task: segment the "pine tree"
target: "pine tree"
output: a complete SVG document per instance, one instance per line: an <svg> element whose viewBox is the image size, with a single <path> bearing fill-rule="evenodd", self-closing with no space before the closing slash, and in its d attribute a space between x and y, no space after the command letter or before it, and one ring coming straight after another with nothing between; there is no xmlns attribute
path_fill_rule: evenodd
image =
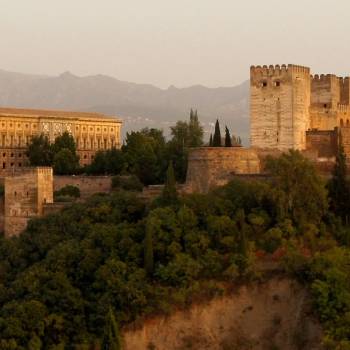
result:
<svg viewBox="0 0 350 350"><path fill-rule="evenodd" d="M218 119L217 118L215 126L215 130L213 140L213 147L221 147L221 136L220 127Z"/></svg>
<svg viewBox="0 0 350 350"><path fill-rule="evenodd" d="M209 145L209 147L213 147L213 138L212 134L210 134Z"/></svg>
<svg viewBox="0 0 350 350"><path fill-rule="evenodd" d="M121 350L122 348L120 334L118 324L115 319L114 313L111 307L110 307L106 318L104 331L102 340L101 349L102 350Z"/></svg>
<svg viewBox="0 0 350 350"><path fill-rule="evenodd" d="M153 240L153 230L152 219L151 219L147 222L146 229L146 233L144 243L144 267L148 275L150 276L153 274L154 264Z"/></svg>
<svg viewBox="0 0 350 350"><path fill-rule="evenodd" d="M238 138L238 142L237 140L238 145L242 145L241 137L239 135Z"/></svg>
<svg viewBox="0 0 350 350"><path fill-rule="evenodd" d="M163 191L162 197L164 204L170 205L176 203L177 201L177 193L175 176L174 171L173 164L174 163L170 162L167 171L166 175L166 179Z"/></svg>
<svg viewBox="0 0 350 350"><path fill-rule="evenodd" d="M332 177L328 185L330 201L330 206L333 211L338 215L348 224L348 218L350 207L350 189L349 184L347 180L347 172L346 157L343 146L341 137L341 135L339 139L338 152L336 158L336 162L333 171Z"/></svg>
<svg viewBox="0 0 350 350"><path fill-rule="evenodd" d="M230 132L227 126L225 126L225 147L232 147L232 143L231 139Z"/></svg>

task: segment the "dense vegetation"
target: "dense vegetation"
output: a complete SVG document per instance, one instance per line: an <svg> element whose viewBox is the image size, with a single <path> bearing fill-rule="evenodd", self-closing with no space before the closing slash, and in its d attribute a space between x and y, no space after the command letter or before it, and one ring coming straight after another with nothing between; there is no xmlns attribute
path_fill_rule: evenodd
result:
<svg viewBox="0 0 350 350"><path fill-rule="evenodd" d="M193 300L222 292L217 281L233 282L242 279L259 278L256 268L259 263L258 256L279 252L284 267L309 286L317 313L324 326L327 347L331 349L350 349L350 231L343 208L332 206L343 193L335 190L341 182L348 189L341 148L333 178L327 186L317 174L311 163L296 152L291 152L276 159L268 159L266 165L271 176L265 181L235 181L206 195L194 194L181 197L175 191L175 170L171 163L167 168L165 186L162 196L151 203L146 203L133 191L117 190L109 195L96 195L85 203L77 203L60 213L30 222L27 230L18 238L0 240L0 349L83 349L94 343L106 344L104 348L120 348L119 327L151 314L171 312L173 306L185 306Z"/></svg>

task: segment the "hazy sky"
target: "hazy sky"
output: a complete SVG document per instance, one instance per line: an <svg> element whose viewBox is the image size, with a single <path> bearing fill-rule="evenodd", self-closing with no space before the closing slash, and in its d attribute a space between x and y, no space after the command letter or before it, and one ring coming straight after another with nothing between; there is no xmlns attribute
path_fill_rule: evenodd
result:
<svg viewBox="0 0 350 350"><path fill-rule="evenodd" d="M350 68L350 0L326 0L220 0L0 0L0 68L20 72L56 75L68 70L78 75L107 74L122 80L154 84L163 88L173 84L180 87L196 84L201 84L213 87L234 85L248 78L250 64L294 63L311 66L314 73L331 72L347 76Z"/></svg>

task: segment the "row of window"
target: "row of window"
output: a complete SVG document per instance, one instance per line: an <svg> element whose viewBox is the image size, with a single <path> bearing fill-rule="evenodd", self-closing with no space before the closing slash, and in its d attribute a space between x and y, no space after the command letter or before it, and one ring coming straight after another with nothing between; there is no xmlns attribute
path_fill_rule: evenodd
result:
<svg viewBox="0 0 350 350"><path fill-rule="evenodd" d="M15 162L11 162L10 164L10 168L18 167L22 167L22 162L18 162L17 165ZM2 165L2 169L7 169L8 164L5 162L3 162Z"/></svg>
<svg viewBox="0 0 350 350"><path fill-rule="evenodd" d="M103 129L104 133L105 131L106 133L109 128L109 131L113 133L115 130L115 128L113 127L108 127L110 128L104 127L98 127L96 128L97 132L98 132ZM75 130L79 131L80 127L83 131L86 131L88 127L84 126L77 126L76 125ZM16 123L14 123L10 122L9 124L8 122L8 127L10 127L11 128L16 126ZM2 122L1 124L2 128L6 128L7 127L5 122ZM30 125L27 122L24 126L24 128L28 129ZM23 124L19 123L17 123L17 128L21 128L23 125ZM36 124L31 124L32 128L35 129L37 128L37 124L35 123ZM93 131L95 127L91 126L89 128L90 131Z"/></svg>

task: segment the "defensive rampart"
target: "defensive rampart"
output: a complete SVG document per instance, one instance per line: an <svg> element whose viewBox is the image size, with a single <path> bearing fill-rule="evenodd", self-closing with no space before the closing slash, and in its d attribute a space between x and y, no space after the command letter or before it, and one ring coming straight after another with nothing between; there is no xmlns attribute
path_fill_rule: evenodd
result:
<svg viewBox="0 0 350 350"><path fill-rule="evenodd" d="M206 193L212 188L226 184L235 174L260 174L260 161L257 152L252 149L238 147L218 148L211 147L213 148L199 148L190 150L185 190L187 192L197 192Z"/></svg>

